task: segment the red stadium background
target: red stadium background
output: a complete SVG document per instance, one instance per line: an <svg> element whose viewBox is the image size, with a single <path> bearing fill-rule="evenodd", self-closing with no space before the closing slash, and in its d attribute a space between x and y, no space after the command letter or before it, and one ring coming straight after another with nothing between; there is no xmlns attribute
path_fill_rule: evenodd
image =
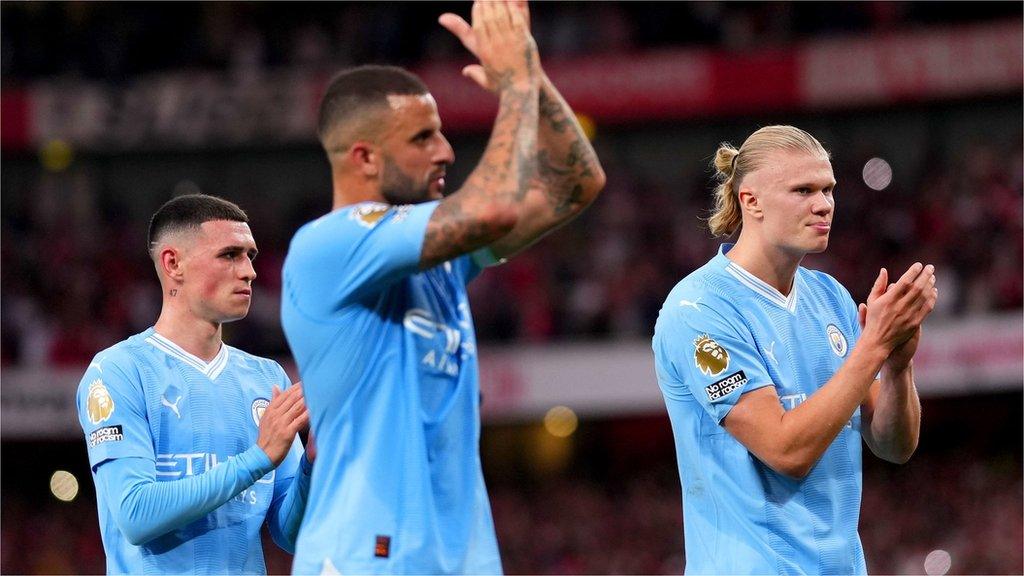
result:
<svg viewBox="0 0 1024 576"><path fill-rule="evenodd" d="M671 431L654 375L649 343L657 310L674 283L707 260L716 248L701 222L711 206L710 158L719 141L739 142L758 126L787 122L809 130L831 150L838 182L834 236L828 252L807 264L833 274L862 300L880 266L898 270L917 260L936 263L941 295L915 366L924 408L921 447L908 465L894 466L865 455L861 532L870 573L1023 573L1022 416L1024 357L1022 234L1024 76L1021 4L976 2L694 3L534 3L534 30L546 70L584 121L608 175L607 189L582 218L470 285L480 347L485 425L481 447L505 568L508 573L681 573L684 564L680 491ZM149 215L174 194L202 191L234 200L249 212L260 251L254 306L246 320L225 327L226 341L254 353L277 358L295 374L279 325L280 264L296 226L329 209L329 172L314 137L317 100L326 79L343 66L376 61L406 65L421 74L433 91L458 157L449 179L458 185L479 157L497 105L458 75L468 55L435 21L443 11L469 12L466 3L135 3L3 3L0 105L2 260L0 573L101 573L105 569L86 454L74 407L74 389L92 354L152 324L159 311L159 292L143 245ZM287 574L291 559L267 540L268 569Z"/></svg>

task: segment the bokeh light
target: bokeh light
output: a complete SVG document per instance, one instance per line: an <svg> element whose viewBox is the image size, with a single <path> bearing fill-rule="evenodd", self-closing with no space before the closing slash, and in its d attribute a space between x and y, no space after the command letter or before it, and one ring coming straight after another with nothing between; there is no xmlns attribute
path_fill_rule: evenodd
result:
<svg viewBox="0 0 1024 576"><path fill-rule="evenodd" d="M952 564L952 559L950 554L946 550L937 549L929 553L925 558L924 563L924 568L927 575L934 576L941 576L947 574Z"/></svg>
<svg viewBox="0 0 1024 576"><path fill-rule="evenodd" d="M76 477L69 472L63 470L59 470L54 472L50 479L50 485L51 493L58 499L65 502L71 502L77 497L79 490L79 484Z"/></svg>
<svg viewBox="0 0 1024 576"><path fill-rule="evenodd" d="M544 426L548 433L556 437L562 438L567 437L574 433L578 425L578 419L575 413L569 408L565 406L555 406L548 411L544 418Z"/></svg>
<svg viewBox="0 0 1024 576"><path fill-rule="evenodd" d="M874 190L879 191L883 190L889 186L892 180L893 173L890 165L886 160L875 157L867 161L863 168L862 174L864 182L867 186Z"/></svg>

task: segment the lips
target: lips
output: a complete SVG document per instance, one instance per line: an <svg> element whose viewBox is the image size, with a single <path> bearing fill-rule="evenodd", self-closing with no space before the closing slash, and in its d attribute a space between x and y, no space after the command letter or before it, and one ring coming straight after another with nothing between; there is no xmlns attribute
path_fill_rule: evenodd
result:
<svg viewBox="0 0 1024 576"><path fill-rule="evenodd" d="M247 296L251 296L251 289L243 289L235 291L235 294Z"/></svg>

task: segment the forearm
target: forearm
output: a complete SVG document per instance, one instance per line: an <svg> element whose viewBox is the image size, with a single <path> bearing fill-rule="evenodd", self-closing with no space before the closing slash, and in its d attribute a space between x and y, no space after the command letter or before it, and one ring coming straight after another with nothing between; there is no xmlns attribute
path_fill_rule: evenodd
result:
<svg viewBox="0 0 1024 576"><path fill-rule="evenodd" d="M278 546L289 553L293 553L299 530L306 506L311 479L312 465L308 462L307 457L303 455L293 477L289 478L286 482L286 486L281 486L281 495L278 489L275 485L275 498L268 512L267 522L272 538Z"/></svg>
<svg viewBox="0 0 1024 576"><path fill-rule="evenodd" d="M864 437L872 451L879 457L894 463L905 463L916 449L919 438L921 411L920 402L913 376L913 363L904 368L898 371L883 366L881 377L881 382L871 400L869 413L865 414L867 427Z"/></svg>
<svg viewBox="0 0 1024 576"><path fill-rule="evenodd" d="M884 359L884 352L871 346L855 346L847 360L826 384L798 406L783 413L780 438L783 444L782 453L787 454L792 465L798 470L808 471L827 449L850 420L857 408L863 401Z"/></svg>
<svg viewBox="0 0 1024 576"><path fill-rule="evenodd" d="M527 84L509 85L501 90L499 112L487 147L479 163L459 190L442 201L432 215L425 234L420 266L425 269L490 244L509 233L515 225L519 215L518 206L525 195L536 164L535 151L537 137L538 81L534 79Z"/></svg>
<svg viewBox="0 0 1024 576"><path fill-rule="evenodd" d="M604 174L596 154L573 111L547 76L542 73L539 97L539 117L537 155L537 177L556 214L578 211L592 202L604 185Z"/></svg>
<svg viewBox="0 0 1024 576"><path fill-rule="evenodd" d="M199 519L225 503L273 469L271 461L261 449L255 446L200 474L174 481L156 482L155 464L151 461L139 458L125 458L108 461L99 467L97 473L97 486L105 492L105 498L118 526L132 544L139 545Z"/></svg>
<svg viewBox="0 0 1024 576"><path fill-rule="evenodd" d="M466 201L479 199L489 203L499 202L514 205L524 197L535 165L534 153L538 135L538 102L539 82L535 79L528 83L509 84L499 93L499 111L487 146L480 161L458 193L463 195Z"/></svg>

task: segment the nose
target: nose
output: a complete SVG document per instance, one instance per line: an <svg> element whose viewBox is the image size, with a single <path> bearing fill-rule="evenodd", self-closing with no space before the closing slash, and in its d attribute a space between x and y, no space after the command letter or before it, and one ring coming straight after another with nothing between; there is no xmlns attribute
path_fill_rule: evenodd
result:
<svg viewBox="0 0 1024 576"><path fill-rule="evenodd" d="M815 195L814 201L812 204L812 212L816 215L824 216L830 214L834 208L834 197L822 191Z"/></svg>
<svg viewBox="0 0 1024 576"><path fill-rule="evenodd" d="M443 134L439 134L441 143L436 156L434 160L435 164L443 164L450 165L454 163L455 157L454 151L448 140L447 140Z"/></svg>
<svg viewBox="0 0 1024 576"><path fill-rule="evenodd" d="M253 263L249 258L243 257L244 262L239 269L240 277L250 283L255 279L257 275Z"/></svg>

